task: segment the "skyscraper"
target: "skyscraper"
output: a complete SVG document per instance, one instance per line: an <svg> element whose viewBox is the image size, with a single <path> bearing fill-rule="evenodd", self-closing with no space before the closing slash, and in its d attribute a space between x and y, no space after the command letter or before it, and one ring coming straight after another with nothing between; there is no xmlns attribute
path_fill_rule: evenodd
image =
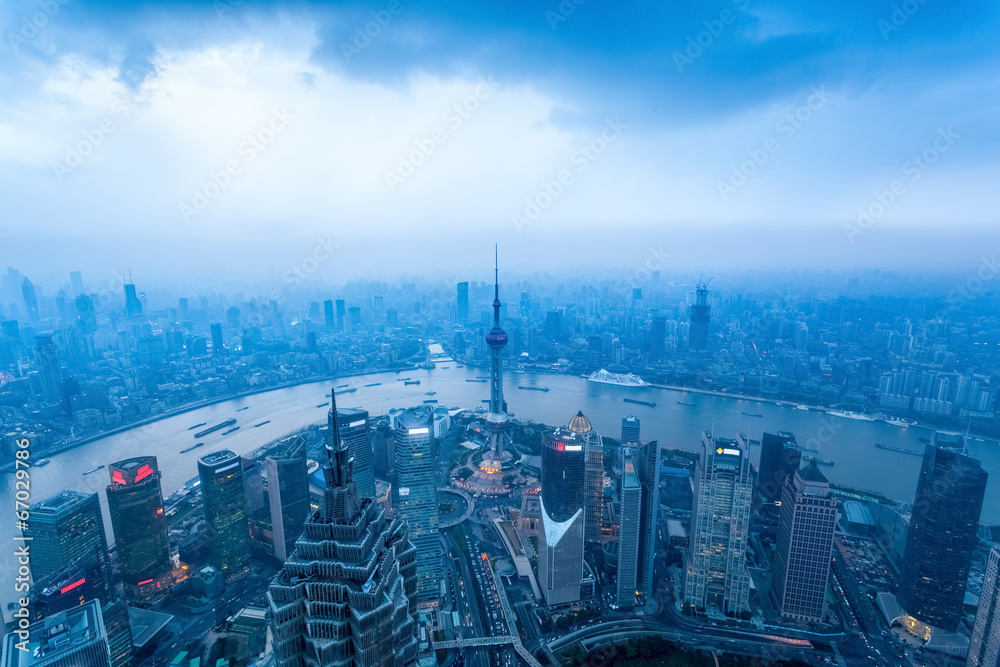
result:
<svg viewBox="0 0 1000 667"><path fill-rule="evenodd" d="M71 271L70 274L72 296L76 297L84 292L84 285L82 279L82 273L79 271Z"/></svg>
<svg viewBox="0 0 1000 667"><path fill-rule="evenodd" d="M112 667L106 631L100 605L96 600L62 611L30 625L27 629L26 651L16 646L21 641L17 633L10 633L4 638L3 667Z"/></svg>
<svg viewBox="0 0 1000 667"><path fill-rule="evenodd" d="M32 282L26 276L22 283L22 294L29 320L34 323L40 322L36 291Z"/></svg>
<svg viewBox="0 0 1000 667"><path fill-rule="evenodd" d="M104 627L104 632L110 655L110 667L130 667L134 661L133 637L126 604L114 588L109 588L104 578L101 563L89 554L74 560L47 577L34 581L30 594L30 607L34 620L43 620L63 612L71 612L83 605L94 603L99 605Z"/></svg>
<svg viewBox="0 0 1000 667"><path fill-rule="evenodd" d="M127 596L134 601L147 601L168 590L173 582L169 540L164 512L159 470L154 456L132 458L109 465L110 481L106 491L121 576Z"/></svg>
<svg viewBox="0 0 1000 667"><path fill-rule="evenodd" d="M308 478L305 439L296 437L279 451L266 457L264 466L267 473L267 493L270 509L275 558L284 562L291 554L299 537L302 533L304 524L310 512L309 483Z"/></svg>
<svg viewBox="0 0 1000 667"><path fill-rule="evenodd" d="M346 311L346 307L345 300L341 299L337 299L335 302L336 308L336 323L338 329L344 329L344 322Z"/></svg>
<svg viewBox="0 0 1000 667"><path fill-rule="evenodd" d="M43 399L47 402L54 402L61 399L59 387L62 378L61 365L59 359L58 350L51 334L40 334L35 336L36 347L35 351L37 367L41 384Z"/></svg>
<svg viewBox="0 0 1000 667"><path fill-rule="evenodd" d="M829 483L812 461L788 479L783 490L773 567L772 587L778 610L785 619L800 623L817 623L822 620L833 545L838 501L831 495Z"/></svg>
<svg viewBox="0 0 1000 667"><path fill-rule="evenodd" d="M493 303L493 326L486 335L486 342L490 349L491 359L491 384L490 407L485 420L486 428L490 435L490 455L497 464L496 469L500 468L503 461L504 450L510 438L510 426L506 403L503 396L501 365L500 355L508 340L507 334L500 326L500 312L501 306L498 289L498 263L495 263L495 293Z"/></svg>
<svg viewBox="0 0 1000 667"><path fill-rule="evenodd" d="M85 333L92 333L96 331L97 327L97 323L96 312L94 302L91 296L85 294L81 294L75 298L76 309L78 316L81 322Z"/></svg>
<svg viewBox="0 0 1000 667"><path fill-rule="evenodd" d="M114 591L114 581L108 551L108 547L99 500L97 494L85 494L75 491L65 490L34 505L30 509L29 527L31 558L30 566L33 580L39 581L56 573L66 565L80 558L93 558L100 564L103 590Z"/></svg>
<svg viewBox="0 0 1000 667"><path fill-rule="evenodd" d="M748 538L752 488L748 443L741 437L734 439L718 437L707 431L703 434L701 451L694 478L694 502L690 548L686 556L684 601L699 610L712 606L729 615L736 615L748 611L750 577L746 569L745 558Z"/></svg>
<svg viewBox="0 0 1000 667"><path fill-rule="evenodd" d="M666 333L666 326L667 318L661 315L652 318L650 330L650 351L652 355L661 355L665 353Z"/></svg>
<svg viewBox="0 0 1000 667"><path fill-rule="evenodd" d="M339 437L347 447L353 460L353 478L362 497L375 497L374 454L369 425L369 412L358 409L338 409L333 398L331 409L328 414L328 427L327 440L330 444L334 436L333 432L335 428L339 430ZM333 389L330 394L336 394Z"/></svg>
<svg viewBox="0 0 1000 667"><path fill-rule="evenodd" d="M776 434L763 433L761 441L761 450L758 468L757 495L761 502L767 504L777 503L781 498L785 485L786 479L797 471L801 464L802 450L797 446L794 433L780 431Z"/></svg>
<svg viewBox="0 0 1000 667"><path fill-rule="evenodd" d="M417 651L415 613L417 548L409 542L407 524L400 519L388 520L383 509L370 498L362 498L352 477L352 460L337 431L327 446L327 460L322 468L326 484L321 508L310 516L295 549L268 590L267 596L276 667L394 667L415 665Z"/></svg>
<svg viewBox="0 0 1000 667"><path fill-rule="evenodd" d="M373 445L374 463L373 467L376 477L386 481L393 479L395 458L394 445L394 431L388 418L382 417L376 420L373 430L372 439Z"/></svg>
<svg viewBox="0 0 1000 667"><path fill-rule="evenodd" d="M540 508L541 516L537 578L545 603L551 607L578 601L581 596L586 515L585 500L586 457L584 439L578 434L562 428L543 434L542 446Z"/></svg>
<svg viewBox="0 0 1000 667"><path fill-rule="evenodd" d="M631 446L638 445L640 441L640 418L630 415L622 418L621 446Z"/></svg>
<svg viewBox="0 0 1000 667"><path fill-rule="evenodd" d="M433 411L428 406L420 406L407 410L396 417L394 441L396 460L396 483L393 489L393 507L397 510L399 517L409 525L410 541L416 549L417 603L423 605L435 605L439 602L441 574L441 547L438 529L439 520L435 480L437 457L436 441L433 436Z"/></svg>
<svg viewBox="0 0 1000 667"><path fill-rule="evenodd" d="M332 329L335 326L337 321L334 312L334 304L332 300L325 300L323 304L324 308L324 325Z"/></svg>
<svg viewBox="0 0 1000 667"><path fill-rule="evenodd" d="M213 355L218 356L224 352L224 343L221 323L213 323L210 325L212 345L212 351Z"/></svg>
<svg viewBox="0 0 1000 667"><path fill-rule="evenodd" d="M457 283L457 319L459 323L465 323L469 321L469 283L466 281Z"/></svg>
<svg viewBox="0 0 1000 667"><path fill-rule="evenodd" d="M649 600L653 594L654 562L658 523L659 487L661 460L661 448L656 440L633 448L633 457L635 461L642 490L641 520L639 542L640 555L637 585L640 594Z"/></svg>
<svg viewBox="0 0 1000 667"><path fill-rule="evenodd" d="M990 552L986 568L968 654L967 667L1000 667L1000 546L995 545Z"/></svg>
<svg viewBox="0 0 1000 667"><path fill-rule="evenodd" d="M618 489L619 536L616 588L616 602L619 607L631 607L636 604L639 566L641 557L640 548L642 490L631 447L623 447L621 451L620 474Z"/></svg>
<svg viewBox="0 0 1000 667"><path fill-rule="evenodd" d="M129 277L129 282L125 283L124 288L127 316L131 318L142 314L143 310L142 303L138 297L135 285L131 281L131 277Z"/></svg>
<svg viewBox="0 0 1000 667"><path fill-rule="evenodd" d="M597 431L593 429L591 422L583 414L581 410L569 423L568 430L579 435L584 440L585 456L585 541L590 542L600 542L603 525L604 481L603 446L600 436Z"/></svg>
<svg viewBox="0 0 1000 667"><path fill-rule="evenodd" d="M927 445L914 499L911 517L900 575L899 600L906 614L903 619L904 626L917 635L926 635L928 631L924 626L951 632L955 631L963 612L963 601L972 555L978 541L976 534L988 476L977 460L959 453Z"/></svg>
<svg viewBox="0 0 1000 667"><path fill-rule="evenodd" d="M696 287L695 302L690 308L689 317L689 349L693 352L707 352L711 315L711 307L708 302L708 283L699 282Z"/></svg>
<svg viewBox="0 0 1000 667"><path fill-rule="evenodd" d="M241 578L249 572L250 540L241 458L227 449L202 456L198 461L199 476L206 521L206 536L209 546L211 563L222 573L227 583Z"/></svg>

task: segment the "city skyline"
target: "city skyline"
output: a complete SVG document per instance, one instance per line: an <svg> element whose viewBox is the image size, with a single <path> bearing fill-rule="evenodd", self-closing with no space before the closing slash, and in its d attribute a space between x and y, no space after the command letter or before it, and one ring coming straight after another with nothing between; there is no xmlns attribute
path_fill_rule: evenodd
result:
<svg viewBox="0 0 1000 667"><path fill-rule="evenodd" d="M996 176L1000 171L1000 3L913 0L815 5L769 0L717 0L688 4L510 0L498 3L294 0L110 3L93 0L0 0L0 491L15 511L0 514L0 530L14 546L0 562L4 667L518 667L669 664L796 667L1000 667L1000 630L1000 272Z"/></svg>

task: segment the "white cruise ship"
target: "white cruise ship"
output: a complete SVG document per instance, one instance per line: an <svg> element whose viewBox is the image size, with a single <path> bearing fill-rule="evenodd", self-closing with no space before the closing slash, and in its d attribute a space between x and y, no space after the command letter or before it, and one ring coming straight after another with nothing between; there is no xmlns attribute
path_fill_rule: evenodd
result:
<svg viewBox="0 0 1000 667"><path fill-rule="evenodd" d="M589 381L593 382L623 386L638 387L648 385L639 376L632 374L622 374L614 373L602 369L590 375Z"/></svg>

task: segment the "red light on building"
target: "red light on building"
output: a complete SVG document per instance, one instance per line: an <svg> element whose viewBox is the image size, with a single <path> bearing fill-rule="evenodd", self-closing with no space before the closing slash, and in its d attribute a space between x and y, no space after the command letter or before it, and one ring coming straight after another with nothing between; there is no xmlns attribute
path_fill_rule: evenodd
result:
<svg viewBox="0 0 1000 667"><path fill-rule="evenodd" d="M82 585L86 582L86 578L82 578L75 582L64 587L60 590L60 594L64 594Z"/></svg>
<svg viewBox="0 0 1000 667"><path fill-rule="evenodd" d="M135 482L138 482L150 475L154 473L152 469L148 464L141 466L138 471L135 478Z"/></svg>
<svg viewBox="0 0 1000 667"><path fill-rule="evenodd" d="M561 442L557 444L557 449L558 451L562 451L565 449L565 445Z"/></svg>
<svg viewBox="0 0 1000 667"><path fill-rule="evenodd" d="M150 583L154 581L152 578L146 580L138 582L137 585L140 586Z"/></svg>
<svg viewBox="0 0 1000 667"><path fill-rule="evenodd" d="M112 482L120 484L127 484L120 470L114 470L112 476Z"/></svg>

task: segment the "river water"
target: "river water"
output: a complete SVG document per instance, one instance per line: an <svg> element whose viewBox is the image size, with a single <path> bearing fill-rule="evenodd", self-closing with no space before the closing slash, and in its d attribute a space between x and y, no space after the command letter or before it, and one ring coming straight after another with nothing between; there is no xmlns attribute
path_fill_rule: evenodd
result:
<svg viewBox="0 0 1000 667"><path fill-rule="evenodd" d="M631 388L593 383L577 376L506 373L503 392L514 417L552 425L565 424L581 409L600 433L619 438L622 417L632 414L641 419L641 438L656 439L667 446L697 451L702 430L714 428L720 436L749 431L752 439L759 439L763 431L793 431L800 445L819 449L811 454L836 463L821 470L833 482L876 491L905 502L912 501L922 457L875 448L875 442L922 452L931 431L849 419L757 401L655 388ZM87 475L81 474L97 466L139 455L157 456L165 497L196 475L199 456L224 448L243 455L306 425L325 423L329 400L324 396L336 385L348 384L358 391L338 396L338 406L366 408L374 417L392 409L420 404L431 390L441 406L475 409L489 396L489 383L466 382L488 373L481 368L459 367L454 361L443 361L433 370L418 369L395 373L380 373L301 385L217 403L107 437L50 457L51 464L31 470L31 502L37 502L65 488L99 495L106 514L107 468ZM996 442L973 440L970 449L990 475L981 521L1000 524L1000 446ZM0 512L1 535L14 536L14 475L0 474L0 485L7 510ZM192 434L230 418L236 418L239 431L223 436L224 429L196 440ZM0 581L12 581L13 557L0 558ZM656 407L624 403L625 397L656 402ZM0 591L3 603L14 597L12 584ZM519 385L549 387L547 392L517 389ZM186 453L179 452L201 440L206 445ZM404 385L403 377L421 381L420 385ZM192 430L188 428L203 421L207 426ZM267 419L270 423L254 428Z"/></svg>

